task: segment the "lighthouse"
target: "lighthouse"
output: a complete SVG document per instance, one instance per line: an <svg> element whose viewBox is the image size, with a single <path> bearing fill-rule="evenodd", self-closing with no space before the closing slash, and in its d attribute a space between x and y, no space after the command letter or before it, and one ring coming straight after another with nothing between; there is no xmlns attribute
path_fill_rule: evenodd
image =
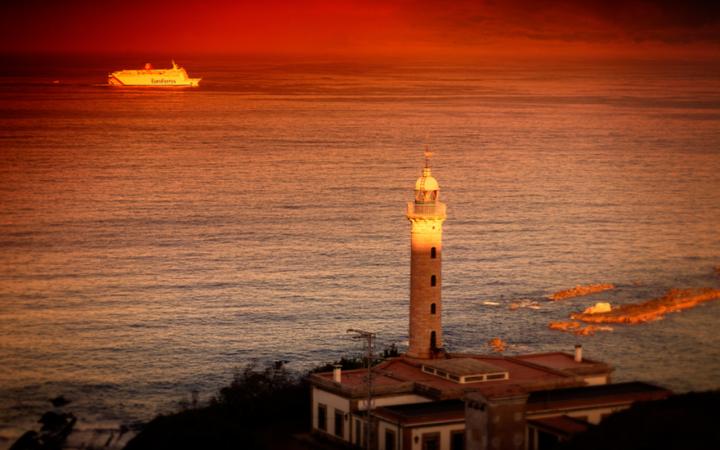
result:
<svg viewBox="0 0 720 450"><path fill-rule="evenodd" d="M313 433L322 438L358 447L376 448L381 450L423 448L511 449L536 448L546 433L553 440L566 439L566 430L557 428L562 435L552 434L544 420L583 417L584 423L598 423L608 411L608 402L616 402L619 409L627 408L636 400L661 399L671 395L670 391L643 383L627 383L608 385L612 366L584 357L560 352L507 356L460 353L452 354L443 348L441 291L442 285L442 226L446 218L446 205L439 201L439 187L430 167L431 152L426 151L424 169L415 184L414 199L408 203L406 217L411 223L411 246L409 345L406 354L396 358L388 358L372 366L372 355L367 358L369 367L345 370L338 366L331 372L310 374ZM367 340L366 350L372 353L374 332L348 329ZM622 394L623 403L616 400Z"/></svg>
<svg viewBox="0 0 720 450"><path fill-rule="evenodd" d="M415 183L414 200L407 205L407 217L411 223L410 307L409 324L409 347L406 356L427 359L442 355L442 310L441 297L442 277L441 273L442 251L442 225L446 217L446 205L439 201L439 186L437 180L432 176L430 164L431 152L425 150L425 165L420 176Z"/></svg>

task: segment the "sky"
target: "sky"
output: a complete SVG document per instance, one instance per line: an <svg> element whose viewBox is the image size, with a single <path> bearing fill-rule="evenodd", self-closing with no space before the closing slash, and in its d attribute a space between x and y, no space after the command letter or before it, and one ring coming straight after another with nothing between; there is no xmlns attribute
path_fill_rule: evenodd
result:
<svg viewBox="0 0 720 450"><path fill-rule="evenodd" d="M511 56L536 55L681 55L720 56L720 0L477 0L208 0L191 2L165 0L106 2L82 0L13 0L0 3L0 52L129 52L293 54L384 55L440 55L457 56L495 54Z"/></svg>

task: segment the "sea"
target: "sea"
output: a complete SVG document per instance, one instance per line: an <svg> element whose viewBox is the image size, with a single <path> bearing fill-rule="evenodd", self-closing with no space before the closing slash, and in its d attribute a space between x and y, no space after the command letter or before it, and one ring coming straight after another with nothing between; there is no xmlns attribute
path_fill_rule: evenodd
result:
<svg viewBox="0 0 720 450"><path fill-rule="evenodd" d="M404 215L429 147L432 169L449 210L443 237L443 316L445 348L452 352L489 353L488 340L497 337L508 343L506 354L571 350L582 343L585 356L614 365L613 381L644 380L681 392L720 388L720 302L711 302L649 323L581 336L550 330L547 326L599 301L619 305L656 298L673 288L720 288L720 65L717 61L561 59L373 60L292 57L190 56L175 59L202 83L193 89L125 89L106 86L108 72L152 62L156 67L170 66L169 55L117 55L7 55L0 60L0 448L6 448L52 406L47 400L63 394L83 430L111 429L177 410L194 396L205 403L243 367L281 361L297 373L344 356L361 354L362 344L347 329L362 329L377 333L377 348L407 346L409 279L409 223ZM593 283L614 283L615 290L551 303L545 297L556 291Z"/></svg>

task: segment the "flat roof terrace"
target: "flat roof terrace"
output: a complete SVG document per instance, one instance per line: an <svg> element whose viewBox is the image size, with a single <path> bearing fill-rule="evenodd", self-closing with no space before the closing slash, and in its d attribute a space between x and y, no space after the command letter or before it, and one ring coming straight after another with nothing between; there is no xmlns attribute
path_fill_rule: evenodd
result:
<svg viewBox="0 0 720 450"><path fill-rule="evenodd" d="M494 396L583 385L584 381L572 370L564 370L526 360L522 357L515 357L491 355L449 354L447 358L439 359L418 359L402 356L387 360L373 367L373 395L390 395L402 393L413 393L435 400L461 398L465 392L476 390L490 396ZM366 369L343 371L340 383L334 382L332 372L311 375L311 380L316 386L346 397L357 398L366 396ZM483 382L461 383L449 377L474 376L479 374L485 377ZM589 370L607 372L607 365L596 366L593 362L587 364ZM497 374L496 378L487 378L488 374ZM566 359L572 359L572 355L567 355Z"/></svg>

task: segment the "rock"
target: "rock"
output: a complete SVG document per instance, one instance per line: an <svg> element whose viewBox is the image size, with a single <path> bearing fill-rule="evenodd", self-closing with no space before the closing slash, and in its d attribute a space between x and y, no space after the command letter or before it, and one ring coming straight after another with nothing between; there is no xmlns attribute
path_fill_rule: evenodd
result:
<svg viewBox="0 0 720 450"><path fill-rule="evenodd" d="M608 326L588 325L583 327L581 323L576 321L570 321L566 322L552 322L548 325L550 329L572 333L576 335L583 336L594 335L598 331L612 331L612 328Z"/></svg>
<svg viewBox="0 0 720 450"><path fill-rule="evenodd" d="M606 326L590 325L577 329L574 333L576 335L580 335L584 336L593 335L599 331L613 331L612 327Z"/></svg>
<svg viewBox="0 0 720 450"><path fill-rule="evenodd" d="M11 446L10 446L9 450L42 450L42 445L39 440L39 436L37 432L33 431L27 431Z"/></svg>
<svg viewBox="0 0 720 450"><path fill-rule="evenodd" d="M694 307L701 303L713 300L720 299L720 289L674 289L667 292L663 297L652 299L642 303L617 306L608 312L594 313L574 313L570 315L572 319L590 323L614 323L637 324L660 319L667 313L680 311Z"/></svg>
<svg viewBox="0 0 720 450"><path fill-rule="evenodd" d="M42 415L38 422L42 424L41 431L50 431L50 432L62 429L68 423L69 415L62 413L57 413L53 411L48 411Z"/></svg>
<svg viewBox="0 0 720 450"><path fill-rule="evenodd" d="M549 300L555 301L574 297L587 295L604 291L614 289L615 285L606 283L607 284L579 285L573 288L567 290L559 291L549 296Z"/></svg>
<svg viewBox="0 0 720 450"><path fill-rule="evenodd" d="M528 299L523 299L516 301L512 302L509 307L510 310L516 310L520 308L540 309L540 305L536 301Z"/></svg>
<svg viewBox="0 0 720 450"><path fill-rule="evenodd" d="M501 353L506 350L507 344L503 341L497 337L495 337L488 342L488 345L496 352Z"/></svg>
<svg viewBox="0 0 720 450"><path fill-rule="evenodd" d="M42 425L40 436L40 441L45 445L41 448L47 449L62 448L63 444L68 436L72 431L77 419L72 413L58 413L50 411L44 414L39 421Z"/></svg>
<svg viewBox="0 0 720 450"><path fill-rule="evenodd" d="M582 328L577 329L574 333L576 335L580 335L584 336L593 335L595 334L595 329L591 326L587 326Z"/></svg>
<svg viewBox="0 0 720 450"><path fill-rule="evenodd" d="M597 303L593 306L586 308L583 312L583 314L592 314L605 313L611 311L611 307L610 303L604 302L599 302L601 303Z"/></svg>
<svg viewBox="0 0 720 450"><path fill-rule="evenodd" d="M61 407L66 405L70 403L70 400L66 399L63 395L60 395L52 399L50 399L51 404L55 407Z"/></svg>
<svg viewBox="0 0 720 450"><path fill-rule="evenodd" d="M580 322L565 322L559 321L561 322L553 322L549 323L549 328L554 330L567 331L577 330L581 326Z"/></svg>

